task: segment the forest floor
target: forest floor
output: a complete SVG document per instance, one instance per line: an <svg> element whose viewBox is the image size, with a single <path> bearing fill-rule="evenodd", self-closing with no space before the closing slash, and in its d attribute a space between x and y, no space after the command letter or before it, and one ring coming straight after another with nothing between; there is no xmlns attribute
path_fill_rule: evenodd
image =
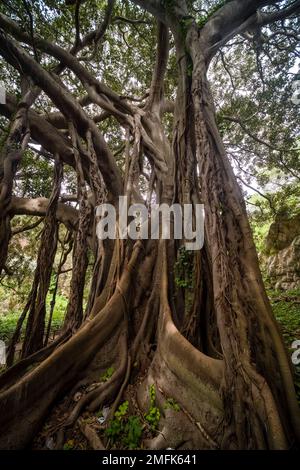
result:
<svg viewBox="0 0 300 470"><path fill-rule="evenodd" d="M146 416L142 414L137 404L136 391L143 377L136 378L134 383L129 385L113 417L108 418L109 406L105 406L94 413L84 411L80 416L75 425L69 428L63 427L71 411L81 397L93 387L96 378L92 377L90 382L63 398L54 408L45 423L42 429L33 442L33 449L48 449L61 448L65 450L103 449L107 447L112 448L142 448L144 442L158 434L159 410L151 402L151 390L149 390L149 410ZM292 344L296 339L300 340L300 291L279 291L269 290L268 294L270 298L275 316L280 326L289 354L293 353ZM20 312L11 312L5 315L0 310L0 338L7 343L13 334ZM55 308L52 326L52 337L58 332L64 320L64 308ZM103 382L108 381L115 371L111 366L110 368L98 375L97 382ZM298 398L300 404L300 364L295 366L295 382ZM181 411L179 405L170 399L165 404L175 412Z"/></svg>

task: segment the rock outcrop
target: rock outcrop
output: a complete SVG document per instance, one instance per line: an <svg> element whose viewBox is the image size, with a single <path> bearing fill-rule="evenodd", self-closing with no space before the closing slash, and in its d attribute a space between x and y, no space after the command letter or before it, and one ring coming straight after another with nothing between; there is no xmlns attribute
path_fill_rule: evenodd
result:
<svg viewBox="0 0 300 470"><path fill-rule="evenodd" d="M271 226L266 241L266 250L265 265L268 277L273 288L287 290L300 289L300 214L292 218L285 218L280 220L276 220Z"/></svg>

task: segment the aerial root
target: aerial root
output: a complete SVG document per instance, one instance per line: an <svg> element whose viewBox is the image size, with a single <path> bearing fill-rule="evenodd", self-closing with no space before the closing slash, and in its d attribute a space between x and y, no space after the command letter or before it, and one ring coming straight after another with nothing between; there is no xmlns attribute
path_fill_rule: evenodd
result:
<svg viewBox="0 0 300 470"><path fill-rule="evenodd" d="M105 446L103 444L96 431L91 425L87 423L82 419L78 419L78 424L81 431L84 436L87 440L89 444L92 448L94 450L105 450Z"/></svg>
<svg viewBox="0 0 300 470"><path fill-rule="evenodd" d="M80 417L80 415L85 408L90 412L94 412L100 408L105 403L110 402L119 390L119 393L113 407L115 409L127 383L129 378L130 368L128 370L127 347L127 334L126 332L121 335L119 340L120 346L119 356L121 360L117 370L110 379L105 382L98 384L97 383L91 384L94 388L83 395L72 410L67 419L67 420L54 426L51 430L51 434L56 434L56 449L62 448L66 429L74 426L78 422L80 428L93 448L93 446L102 446L98 442L97 444L94 436L95 432L93 429L88 429ZM72 393L79 389L80 385L87 384L88 379L82 379L78 385L72 389ZM74 399L71 395L68 400L72 401Z"/></svg>
<svg viewBox="0 0 300 470"><path fill-rule="evenodd" d="M42 349L23 359L22 359L12 366L7 369L0 377L0 388L2 392L12 386L25 375L34 364L37 364L45 360L56 348L62 344L67 341L70 336L70 332L66 332L63 334L54 341Z"/></svg>

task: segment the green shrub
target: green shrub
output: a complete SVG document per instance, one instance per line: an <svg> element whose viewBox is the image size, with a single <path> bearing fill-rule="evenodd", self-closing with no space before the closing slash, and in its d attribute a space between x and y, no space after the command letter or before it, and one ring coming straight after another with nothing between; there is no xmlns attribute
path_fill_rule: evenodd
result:
<svg viewBox="0 0 300 470"><path fill-rule="evenodd" d="M171 409L178 412L180 411L180 407L178 403L172 398L168 398L165 403L164 406L165 409Z"/></svg>
<svg viewBox="0 0 300 470"><path fill-rule="evenodd" d="M71 439L69 440L64 444L63 449L64 450L73 450L74 448L74 440Z"/></svg>
<svg viewBox="0 0 300 470"><path fill-rule="evenodd" d="M160 411L155 405L156 393L154 384L153 383L150 387L149 391L150 399L150 406L148 411L145 415L145 419L148 423L153 431L157 429L160 418Z"/></svg>
<svg viewBox="0 0 300 470"><path fill-rule="evenodd" d="M123 440L123 444L130 449L134 449L138 447L142 434L142 426L139 417L135 416L130 416L125 426Z"/></svg>
<svg viewBox="0 0 300 470"><path fill-rule="evenodd" d="M18 304L14 310L9 310L5 313L0 312L0 339L8 342L11 338L14 332L19 318L22 312L22 307ZM51 334L60 329L63 323L68 300L65 296L58 294L56 297L56 301L53 313L51 325ZM49 293L46 300L47 302L47 306L46 325L49 319L50 304L52 297ZM5 300L4 291L0 288L0 303ZM21 339L25 331L26 321L24 321L21 333Z"/></svg>
<svg viewBox="0 0 300 470"><path fill-rule="evenodd" d="M115 368L112 366L108 368L100 378L101 381L103 382L107 382L112 376L115 371Z"/></svg>
<svg viewBox="0 0 300 470"><path fill-rule="evenodd" d="M193 287L193 258L194 254L193 251L186 250L185 247L180 247L177 260L174 266L175 278L175 282L176 286L180 288L184 288Z"/></svg>
<svg viewBox="0 0 300 470"><path fill-rule="evenodd" d="M124 401L119 407L110 423L108 428L106 430L106 434L111 440L114 444L118 442L120 444L124 447L130 449L135 449L139 447L140 440L142 435L142 425L138 416L128 416L128 409L129 405L128 401Z"/></svg>

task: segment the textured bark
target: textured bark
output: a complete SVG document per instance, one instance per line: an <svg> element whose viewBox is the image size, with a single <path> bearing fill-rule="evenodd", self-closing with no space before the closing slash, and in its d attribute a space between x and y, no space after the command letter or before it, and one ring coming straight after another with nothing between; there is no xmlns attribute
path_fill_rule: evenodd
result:
<svg viewBox="0 0 300 470"><path fill-rule="evenodd" d="M27 89L24 93L22 98L18 104L16 112L9 129L7 137L0 150L0 238L0 275L5 265L7 254L9 241L11 233L10 228L10 217L8 213L8 209L11 200L14 177L16 173L18 165L22 157L22 154L28 143L29 138L28 119L28 109L33 102L36 96L35 90Z"/></svg>
<svg viewBox="0 0 300 470"><path fill-rule="evenodd" d="M57 247L58 231L58 225L56 219L57 202L59 197L62 178L62 165L57 158L54 173L54 187L50 199L45 218L37 260L37 266L34 277L32 289L29 297L28 316L26 327L25 336L22 347L22 357L24 358L34 353L43 347L44 343L44 337L46 310L46 298L50 283L53 264Z"/></svg>

